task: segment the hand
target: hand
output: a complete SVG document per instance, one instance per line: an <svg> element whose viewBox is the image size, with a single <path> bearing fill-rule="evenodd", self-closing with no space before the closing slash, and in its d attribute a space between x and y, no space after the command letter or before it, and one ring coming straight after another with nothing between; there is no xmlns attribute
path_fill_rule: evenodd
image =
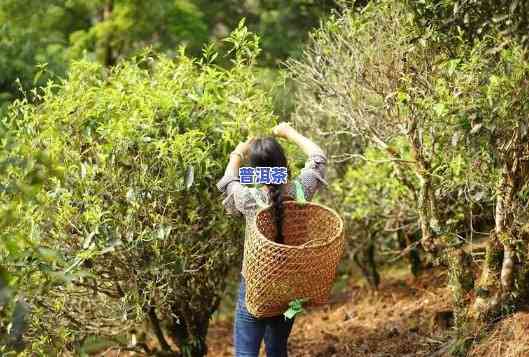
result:
<svg viewBox="0 0 529 357"><path fill-rule="evenodd" d="M273 135L277 136L278 137L284 137L282 138L288 139L293 132L295 132L295 129L291 127L290 123L282 122L274 127L272 130Z"/></svg>
<svg viewBox="0 0 529 357"><path fill-rule="evenodd" d="M240 142L237 146L234 151L238 153L244 157L246 157L250 149L251 143L253 140L254 139L250 137L244 142Z"/></svg>

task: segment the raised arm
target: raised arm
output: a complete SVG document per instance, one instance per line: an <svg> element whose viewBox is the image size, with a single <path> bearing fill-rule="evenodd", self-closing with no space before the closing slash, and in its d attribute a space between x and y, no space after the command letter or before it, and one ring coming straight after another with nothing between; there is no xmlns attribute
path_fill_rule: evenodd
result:
<svg viewBox="0 0 529 357"><path fill-rule="evenodd" d="M242 142L238 144L236 148L230 154L230 159L225 171L225 176L229 176L238 177L239 175L239 169L243 160L246 156L249 150L250 144L252 139L250 137L246 142Z"/></svg>
<svg viewBox="0 0 529 357"><path fill-rule="evenodd" d="M297 131L293 128L287 123L281 123L274 128L273 129L273 133L275 136L282 137L288 140L293 142L300 147L301 150L309 157L313 155L319 154L324 156L323 150L315 143Z"/></svg>
<svg viewBox="0 0 529 357"><path fill-rule="evenodd" d="M223 204L229 214L233 214L240 213L244 214L250 208L252 203L249 195L248 188L242 185L239 180L239 169L249 150L251 139L249 139L245 142L239 143L235 150L230 154L228 164L225 170L224 176L217 182L217 187L225 196Z"/></svg>
<svg viewBox="0 0 529 357"><path fill-rule="evenodd" d="M310 200L316 192L320 190L323 186L328 184L325 180L327 159L322 149L315 143L298 132L287 123L281 123L272 130L273 134L279 137L282 137L297 144L300 148L308 157L305 163L305 166L297 178L301 183L303 187L306 199Z"/></svg>

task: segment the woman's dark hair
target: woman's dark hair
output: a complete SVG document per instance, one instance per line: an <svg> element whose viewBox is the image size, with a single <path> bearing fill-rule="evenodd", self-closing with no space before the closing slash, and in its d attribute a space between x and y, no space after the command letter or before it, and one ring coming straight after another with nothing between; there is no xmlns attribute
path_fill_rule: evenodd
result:
<svg viewBox="0 0 529 357"><path fill-rule="evenodd" d="M254 167L288 167L286 157L283 148L275 138L271 137L254 139L250 147L249 160L250 165ZM279 184L270 184L268 185L277 231L277 237L276 241L279 243L284 243L284 239L282 231L283 215L283 185Z"/></svg>

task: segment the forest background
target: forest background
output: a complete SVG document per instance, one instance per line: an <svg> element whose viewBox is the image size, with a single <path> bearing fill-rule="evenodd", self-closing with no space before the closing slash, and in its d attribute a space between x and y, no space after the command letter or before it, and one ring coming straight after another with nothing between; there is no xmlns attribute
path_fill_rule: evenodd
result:
<svg viewBox="0 0 529 357"><path fill-rule="evenodd" d="M526 58L529 6L523 1L418 0L337 2L308 0L202 1L173 0L27 1L3 0L0 4L0 350L4 355L85 353L101 342L144 353L184 356L204 356L210 319L218 310L240 264L242 227L225 218L214 183L222 174L230 150L248 135L265 135L278 120L288 121L322 145L330 158L329 180L333 184L318 199L341 212L347 224L348 247L338 282L353 274L350 262L354 262L371 287L379 286L381 266L405 264L415 277L431 269L445 270L452 297L454 322L450 341L451 353L464 355L483 324L490 324L524 307L529 295L529 215L529 122L529 65ZM287 145L295 171L304 163L300 152ZM151 335L159 342L155 351L144 342Z"/></svg>

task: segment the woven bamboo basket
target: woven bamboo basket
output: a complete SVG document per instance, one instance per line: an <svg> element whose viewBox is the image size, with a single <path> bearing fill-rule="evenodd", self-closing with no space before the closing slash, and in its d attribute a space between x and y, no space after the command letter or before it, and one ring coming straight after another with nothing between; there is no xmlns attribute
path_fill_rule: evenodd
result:
<svg viewBox="0 0 529 357"><path fill-rule="evenodd" d="M267 317L280 315L288 309L289 302L296 299L307 299L305 306L313 306L327 303L338 264L344 249L344 228L343 220L334 210L322 205L309 202L285 201L283 227L284 245L273 241L276 236L276 227L270 206L262 208L257 212L255 222L247 227L242 272L246 282L246 303L248 311L256 317Z"/></svg>

